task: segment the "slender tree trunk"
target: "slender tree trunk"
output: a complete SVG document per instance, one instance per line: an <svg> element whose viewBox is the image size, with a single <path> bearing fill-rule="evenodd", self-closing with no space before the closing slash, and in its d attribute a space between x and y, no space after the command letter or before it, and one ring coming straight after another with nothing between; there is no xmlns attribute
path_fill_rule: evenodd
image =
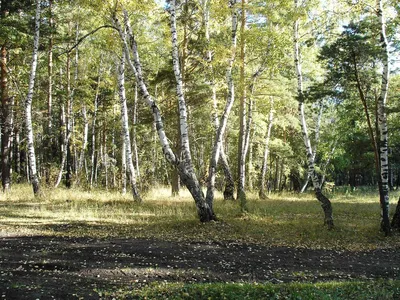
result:
<svg viewBox="0 0 400 300"><path fill-rule="evenodd" d="M245 63L245 40L246 18L246 7L247 0L241 0L241 42L240 65L240 89L241 93L239 111L239 126L238 159L238 174L237 197L238 201L239 199L241 210L243 211L247 211L245 188L245 163L246 159L245 152L245 141L246 125L245 121L246 117L246 96Z"/></svg>
<svg viewBox="0 0 400 300"><path fill-rule="evenodd" d="M36 167L36 161L34 143L34 138L32 124L32 102L36 72L38 57L39 40L40 30L40 24L41 2L40 0L36 0L35 28L34 37L34 41L32 59L30 75L28 87L28 91L27 96L25 102L25 117L27 146L29 162L30 179L32 184L33 190L35 196L40 196L40 187L39 180Z"/></svg>
<svg viewBox="0 0 400 300"><path fill-rule="evenodd" d="M232 29L231 42L232 40L231 48L231 57L229 61L229 65L227 70L228 96L224 111L221 117L221 120L218 120L216 110L214 116L214 123L216 127L216 135L212 152L209 165L209 173L207 183L207 191L206 200L209 206L212 207L214 198L216 171L218 160L221 155L225 158L223 151L221 153L222 145L222 141L227 124L228 118L234 102L234 88L232 74L232 69L236 54L237 36L237 12L234 3L230 3L232 14ZM230 195L224 192L224 199L230 197ZM228 169L225 174L229 179L229 174Z"/></svg>
<svg viewBox="0 0 400 300"><path fill-rule="evenodd" d="M321 187L319 181L318 176L315 171L314 159L310 139L308 133L304 110L304 102L303 87L301 67L300 58L299 35L299 19L297 19L294 24L294 60L297 77L298 106L299 116L307 156L308 166L308 172L309 176L312 180L313 185L315 193L317 200L321 203L325 216L324 220L328 227L328 229L332 229L334 226L332 208L330 200L322 194ZM299 8L299 4L298 0L294 1L296 8Z"/></svg>
<svg viewBox="0 0 400 300"><path fill-rule="evenodd" d="M259 195L260 199L267 199L267 198L266 175L268 171L268 166L269 144L274 118L274 114L273 101L274 101L273 97L270 97L270 104L269 121L266 136L265 135L264 149L263 162L261 171L260 182L260 188Z"/></svg>
<svg viewBox="0 0 400 300"><path fill-rule="evenodd" d="M114 20L124 45L125 52L130 66L135 74L136 80L145 102L151 108L159 138L166 160L178 169L181 179L192 195L195 201L199 218L201 222L207 222L216 219L214 213L205 200L204 194L201 190L192 166L190 158L190 153L187 152L188 148L187 133L187 124L185 124L185 114L186 112L184 99L182 93L179 97L180 106L182 106L181 114L182 116L181 120L182 138L184 141L182 144L185 149L184 160L180 161L171 148L163 127L163 123L160 111L155 101L150 95L144 82L139 56L137 49L137 45L129 25L127 13L125 11L124 16L127 31L122 29L117 19ZM171 27L173 46L173 52L174 72L177 78L178 91L179 89L180 74L176 72L179 71L179 63L177 55L177 40L176 31L175 0L170 3L171 23ZM132 51L133 61L130 58L130 51ZM125 37L128 32L128 39Z"/></svg>
<svg viewBox="0 0 400 300"><path fill-rule="evenodd" d="M133 141L134 161L135 168L138 182L140 182L140 174L139 161L139 157L137 143L137 137L136 130L138 114L138 92L137 85L135 85L134 103L133 114L133 138L132 136Z"/></svg>
<svg viewBox="0 0 400 300"><path fill-rule="evenodd" d="M83 137L83 142L79 160L78 171L86 173L85 174L86 181L88 181L88 176L87 171L85 167L85 160L87 149L88 142L89 128L89 123L87 115L87 108L86 103L84 103L81 110L82 114L84 128ZM78 177L78 184L80 179Z"/></svg>
<svg viewBox="0 0 400 300"><path fill-rule="evenodd" d="M234 103L234 83L232 73L233 66L236 56L237 38L238 15L234 0L229 0L229 6L232 12L231 39L231 55L228 65L226 79L227 77L228 94L227 103ZM223 140L221 140L219 154L220 152L220 163L223 169L225 178L225 186L223 194L225 200L235 200L234 195L235 184L223 146ZM213 59L211 50L207 50L207 61L209 65L210 75L211 80L210 83L212 89L213 111L213 121L216 132L216 135L220 125L220 121L218 115L217 94L215 82L213 73L214 73L212 62ZM204 14L203 17L204 21L205 37L208 44L210 43L209 25L210 5L210 0L203 0L202 5ZM214 177L215 182L215 174L209 174L210 177Z"/></svg>
<svg viewBox="0 0 400 300"><path fill-rule="evenodd" d="M278 190L279 186L279 180L280 178L279 173L280 175L279 170L279 165L280 157L276 155L275 158L275 170L274 187L274 192L276 192Z"/></svg>
<svg viewBox="0 0 400 300"><path fill-rule="evenodd" d="M66 159L66 178L65 184L67 188L70 188L72 184L72 166L71 143L71 137L73 133L72 129L73 107L73 96L71 92L71 64L70 53L68 53L67 56L66 74L67 78L67 102L66 106L67 110L66 117L66 129L67 137L65 146L67 154Z"/></svg>
<svg viewBox="0 0 400 300"><path fill-rule="evenodd" d="M126 173L127 169L126 160L126 146L124 134L123 133L121 134L122 138L122 145L121 156L122 166L121 170L122 184L122 194L125 195L126 193Z"/></svg>
<svg viewBox="0 0 400 300"><path fill-rule="evenodd" d="M2 166L1 172L2 176L2 182L3 192L7 192L10 190L11 182L11 166L10 162L11 142L12 124L11 126L12 119L11 98L8 92L8 80L7 57L8 53L5 44L1 48L0 59L1 77L1 81L0 85L1 89L1 144Z"/></svg>
<svg viewBox="0 0 400 300"><path fill-rule="evenodd" d="M53 31L54 26L53 13L53 0L49 0L49 25L50 29L48 49L48 64L47 69L48 79L47 102L47 118L44 124L43 132L45 133L44 142L44 166L45 170L46 184L49 185L50 183L51 163L54 153L53 154L54 141L52 137L52 132L53 124L52 119L53 97Z"/></svg>
<svg viewBox="0 0 400 300"><path fill-rule="evenodd" d="M97 117L98 103L99 89L101 73L101 69L99 67L98 81L97 79L96 91L94 101L94 107L92 121L92 125L91 138L92 142L91 161L91 171L90 182L90 186L92 189L94 183L95 183L97 168L97 158L96 137L96 123Z"/></svg>
<svg viewBox="0 0 400 300"><path fill-rule="evenodd" d="M319 100L318 102L319 108L316 125L315 134L314 144L313 151L313 156L315 162L316 157L317 149L319 141L320 130L320 126L322 117L323 108L323 104L322 100ZM306 189L308 185L310 178L307 173L307 176L304 184L300 192L301 193L303 193ZM323 181L322 180L321 183L321 187L323 183Z"/></svg>
<svg viewBox="0 0 400 300"><path fill-rule="evenodd" d="M62 141L61 150L62 156L61 161L60 168L55 186L56 189L61 182L64 171L64 166L66 169L66 180L65 184L67 188L71 188L71 157L70 140L72 132L71 129L71 93L70 67L70 56L68 52L67 56L66 69L66 78L67 82L66 84L67 100L66 104L61 104L61 128L65 127L64 131ZM65 106L67 111L65 113Z"/></svg>
<svg viewBox="0 0 400 300"><path fill-rule="evenodd" d="M125 90L125 59L123 54L118 70L118 78L119 94L121 110L122 122L122 128L124 137L124 141L126 154L126 161L128 168L129 180L134 201L139 203L143 201L142 200L139 194L136 184L136 173L133 162L131 148L131 144L129 132L128 116L127 109Z"/></svg>
<svg viewBox="0 0 400 300"><path fill-rule="evenodd" d="M381 27L381 45L383 57L383 65L381 87L381 92L378 99L378 124L380 140L379 145L380 175L381 187L380 196L380 200L382 212L382 216L381 227L387 237L391 232L389 216L389 199L388 168L389 164L388 159L388 134L386 110L386 106L389 81L389 59L388 44L386 36L386 24L383 12L382 0L377 0L376 5L377 16Z"/></svg>
<svg viewBox="0 0 400 300"><path fill-rule="evenodd" d="M321 188L324 185L326 176L326 171L331 159L332 159L333 155L335 151L335 147L336 143L335 141L332 145L331 150L327 159L324 165L323 164L322 173L323 174L321 180Z"/></svg>

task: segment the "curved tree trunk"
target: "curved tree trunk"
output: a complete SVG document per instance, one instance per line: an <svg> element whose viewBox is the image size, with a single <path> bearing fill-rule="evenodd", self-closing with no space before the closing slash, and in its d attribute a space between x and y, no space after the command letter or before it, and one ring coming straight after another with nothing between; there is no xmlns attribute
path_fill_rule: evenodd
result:
<svg viewBox="0 0 400 300"><path fill-rule="evenodd" d="M36 160L35 153L33 132L32 123L32 102L36 72L38 57L39 38L40 30L41 0L36 0L35 28L34 37L34 42L30 75L28 89L28 93L25 102L25 120L26 128L27 148L29 161L29 165L30 179L33 189L34 195L39 197L40 193L40 187L39 180L36 167Z"/></svg>
<svg viewBox="0 0 400 300"><path fill-rule="evenodd" d="M206 222L217 219L211 207L207 203L191 164L190 153L184 154L184 160L180 161L176 154L172 150L165 132L160 111L156 103L153 98L149 93L144 80L136 42L132 33L129 23L127 12L125 10L124 15L126 30L123 30L117 18L114 18L115 25L117 26L121 39L122 39L126 57L135 75L138 86L144 100L151 110L153 115L159 140L166 160L178 170L182 181L188 189L195 201L199 218L201 222ZM171 1L171 31L175 33L172 38L176 54L177 46L176 30L174 30L175 10L175 1ZM187 152L188 143L187 139L187 124L185 124L185 115L186 111L185 108L182 112L181 124L183 128L182 135L186 132L186 136L182 137L183 141L182 146ZM179 70L176 65L178 62L174 54L174 71ZM180 106L185 106L184 98L179 97ZM133 59L129 58L132 52Z"/></svg>
<svg viewBox="0 0 400 300"><path fill-rule="evenodd" d="M232 11L231 40L231 55L227 70L227 77L228 95L227 102L234 102L234 83L232 75L232 70L236 55L237 37L237 29L238 21L237 10L234 5L233 1L229 0L229 5ZM221 141L219 154L220 153L219 161L223 170L225 179L225 186L223 194L224 196L224 200L235 200L234 195L235 185L231 170L224 150L223 141ZM210 75L211 79L209 83L212 88L213 112L213 123L216 133L216 135L220 124L218 113L217 92L213 73L214 73L212 62L212 50L207 50L207 61L209 65ZM209 25L210 5L210 0L202 0L205 37L208 44L210 43ZM214 177L214 183L215 181L215 174L209 174L210 177Z"/></svg>
<svg viewBox="0 0 400 300"><path fill-rule="evenodd" d="M216 112L214 118L215 118L214 122L216 127L216 135L213 148L212 153L210 158L209 169L207 184L207 191L206 200L209 206L213 207L212 206L214 198L216 171L218 161L221 155L222 143L223 136L227 125L228 118L234 102L234 88L232 74L232 69L236 54L236 48L237 40L236 36L237 28L237 13L233 3L230 2L231 7L232 11L232 45L231 56L228 67L227 72L228 92L228 96L224 111L219 121Z"/></svg>
<svg viewBox="0 0 400 300"><path fill-rule="evenodd" d="M330 200L322 194L321 187L319 181L318 176L315 171L315 166L314 157L309 136L305 117L304 108L304 102L303 87L301 67L300 59L299 36L299 19L297 19L294 24L294 60L297 77L298 107L299 117L307 156L308 168L308 175L312 180L313 185L315 193L317 199L321 204L325 215L324 222L328 227L328 229L332 229L334 226L332 208ZM298 0L295 0L295 7L298 8L299 6Z"/></svg>

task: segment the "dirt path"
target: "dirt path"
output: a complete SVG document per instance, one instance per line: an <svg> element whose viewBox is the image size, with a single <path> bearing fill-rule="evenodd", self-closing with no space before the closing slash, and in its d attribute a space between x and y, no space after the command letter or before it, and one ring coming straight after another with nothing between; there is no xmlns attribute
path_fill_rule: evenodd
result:
<svg viewBox="0 0 400 300"><path fill-rule="evenodd" d="M67 299L79 297L86 299L99 299L95 290L105 288L116 289L120 286L129 286L135 289L154 281L165 282L271 282L275 283L295 281L317 281L357 279L361 280L381 278L400 278L400 249L385 249L363 252L300 249L280 247L265 247L256 245L231 243L193 243L187 244L153 240L133 239L96 240L87 238L64 238L36 236L32 237L0 237L0 292L2 299Z"/></svg>

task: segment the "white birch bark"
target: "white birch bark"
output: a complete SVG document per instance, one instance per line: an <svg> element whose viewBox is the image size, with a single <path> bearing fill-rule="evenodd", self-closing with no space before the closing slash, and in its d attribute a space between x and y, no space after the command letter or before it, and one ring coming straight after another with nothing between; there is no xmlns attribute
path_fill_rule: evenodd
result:
<svg viewBox="0 0 400 300"><path fill-rule="evenodd" d="M263 162L261 171L260 182L260 188L259 195L260 199L266 199L267 197L266 176L266 175L268 171L268 164L269 148L269 144L272 130L274 118L274 110L273 105L274 101L273 97L270 97L270 108L267 131L266 136L265 134L264 149Z"/></svg>
<svg viewBox="0 0 400 300"><path fill-rule="evenodd" d="M234 85L232 76L232 72L234 61L236 56L237 34L237 13L235 8L233 3L231 7L232 13L232 23L231 56L227 70L228 96L224 110L220 120L218 118L215 114L215 124L218 125L216 132L216 135L212 152L210 159L209 168L209 174L207 182L207 191L206 198L208 205L212 207L214 198L215 185L216 171L219 157L220 158L224 133L226 128L229 115L234 103Z"/></svg>
<svg viewBox="0 0 400 300"><path fill-rule="evenodd" d="M132 136L133 141L133 145L134 157L135 157L134 161L135 165L135 169L137 173L137 177L139 183L140 181L140 177L139 158L138 149L137 145L136 134L136 128L138 115L137 111L138 99L138 89L136 84L135 87L134 101L133 116L133 138Z"/></svg>
<svg viewBox="0 0 400 300"><path fill-rule="evenodd" d="M203 192L201 191L199 183L193 171L193 166L187 166L187 160L181 163L176 154L172 150L165 132L160 111L156 103L153 98L149 93L146 84L145 84L138 52L137 45L130 27L127 13L125 10L124 15L126 30L123 30L117 18L114 18L114 22L124 45L125 54L131 68L134 73L140 91L146 104L151 108L155 123L157 132L163 151L165 157L167 161L178 169L182 180L192 195L195 201L200 221L206 222L217 219L216 218L212 210L206 202ZM175 17L175 0L171 5L173 20ZM133 59L131 59L131 51Z"/></svg>
<svg viewBox="0 0 400 300"><path fill-rule="evenodd" d="M321 121L322 117L323 107L323 103L320 99L318 103L319 107L316 124L315 133L314 145L312 153L313 153L313 158L315 162L316 157L317 147L319 142L320 128ZM310 178L307 173L307 177L303 186L300 192L301 193L302 193L306 190ZM323 181L321 181L321 186L322 188Z"/></svg>
<svg viewBox="0 0 400 300"><path fill-rule="evenodd" d="M122 141L123 141L122 145L121 156L122 166L121 170L122 184L122 190L121 192L124 196L126 193L126 173L127 169L126 164L126 144L124 139L124 135L122 132Z"/></svg>
<svg viewBox="0 0 400 300"><path fill-rule="evenodd" d="M123 54L118 70L118 87L120 103L121 112L122 120L122 128L124 139L124 143L126 154L126 161L129 177L129 181L134 201L140 203L142 200L139 194L136 184L136 173L133 162L132 156L130 135L129 132L128 116L127 109L126 97L125 88L125 59Z"/></svg>
<svg viewBox="0 0 400 300"><path fill-rule="evenodd" d="M35 26L34 37L32 60L29 80L27 96L25 102L25 120L26 128L27 150L28 155L30 176L30 180L32 184L33 190L35 196L39 196L40 192L40 185L36 167L36 160L35 153L33 132L32 123L32 102L38 59L39 38L40 34L40 24L41 4L41 0L36 0Z"/></svg>
<svg viewBox="0 0 400 300"><path fill-rule="evenodd" d="M324 211L325 217L324 222L328 225L328 229L332 229L334 225L333 220L331 203L329 199L322 194L320 183L317 175L315 171L315 165L313 153L310 138L309 138L307 126L304 109L304 104L303 83L301 66L300 57L299 34L299 18L294 23L294 61L297 78L297 86L298 108L299 117L302 131L303 139L305 145L307 158L308 168L308 175L312 181L317 200L320 201L322 207ZM295 6L298 10L299 4L298 0L294 0Z"/></svg>
<svg viewBox="0 0 400 300"><path fill-rule="evenodd" d="M382 228L386 235L390 235L389 206L389 187L388 183L389 175L388 170L389 166L388 157L388 134L386 110L386 106L389 81L389 59L388 44L386 34L386 24L383 11L383 0L376 0L376 6L377 16L379 20L380 27L382 56L382 61L383 65L382 72L381 91L378 100L378 126L380 138L379 147L380 174L381 184L380 200L382 212Z"/></svg>
<svg viewBox="0 0 400 300"><path fill-rule="evenodd" d="M191 156L189 141L188 127L187 120L187 110L186 103L184 95L183 84L180 66L178 50L178 41L176 23L176 11L175 7L176 5L175 0L170 1L170 24L172 43L172 55L173 67L176 83L176 91L178 99L178 104L180 119L180 129L181 147L181 151L182 159L185 164L188 171L194 174L193 166Z"/></svg>

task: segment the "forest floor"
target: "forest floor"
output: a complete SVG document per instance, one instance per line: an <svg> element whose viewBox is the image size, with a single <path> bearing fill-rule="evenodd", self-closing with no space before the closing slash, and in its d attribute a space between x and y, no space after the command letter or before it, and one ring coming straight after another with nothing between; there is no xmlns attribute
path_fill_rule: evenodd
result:
<svg viewBox="0 0 400 300"><path fill-rule="evenodd" d="M232 242L202 242L188 243L141 239L101 239L37 236L2 236L0 240L0 289L2 299L68 299L72 298L95 299L101 298L101 291L117 291L121 289L138 290L154 282L207 283L211 282L238 283L268 282L272 283L295 282L307 282L394 279L400 278L400 249L379 249L366 251L315 250L303 248L279 247L270 247Z"/></svg>
<svg viewBox="0 0 400 300"><path fill-rule="evenodd" d="M143 204L134 204L129 197L117 193L100 191L96 192L49 190L46 197L37 200L30 195L30 186L23 186L11 194L0 197L0 299L120 299L153 298L204 299L350 299L400 299L400 233L385 238L379 230L379 205L376 195L331 195L335 214L335 229L331 231L322 226L322 212L317 202L309 195L288 194L261 201L249 196L249 213L241 214L237 203L217 199L215 203L216 212L221 221L203 224L198 221L193 202L186 194L177 199L166 196L167 191L149 195ZM398 195L392 198L394 205Z"/></svg>

